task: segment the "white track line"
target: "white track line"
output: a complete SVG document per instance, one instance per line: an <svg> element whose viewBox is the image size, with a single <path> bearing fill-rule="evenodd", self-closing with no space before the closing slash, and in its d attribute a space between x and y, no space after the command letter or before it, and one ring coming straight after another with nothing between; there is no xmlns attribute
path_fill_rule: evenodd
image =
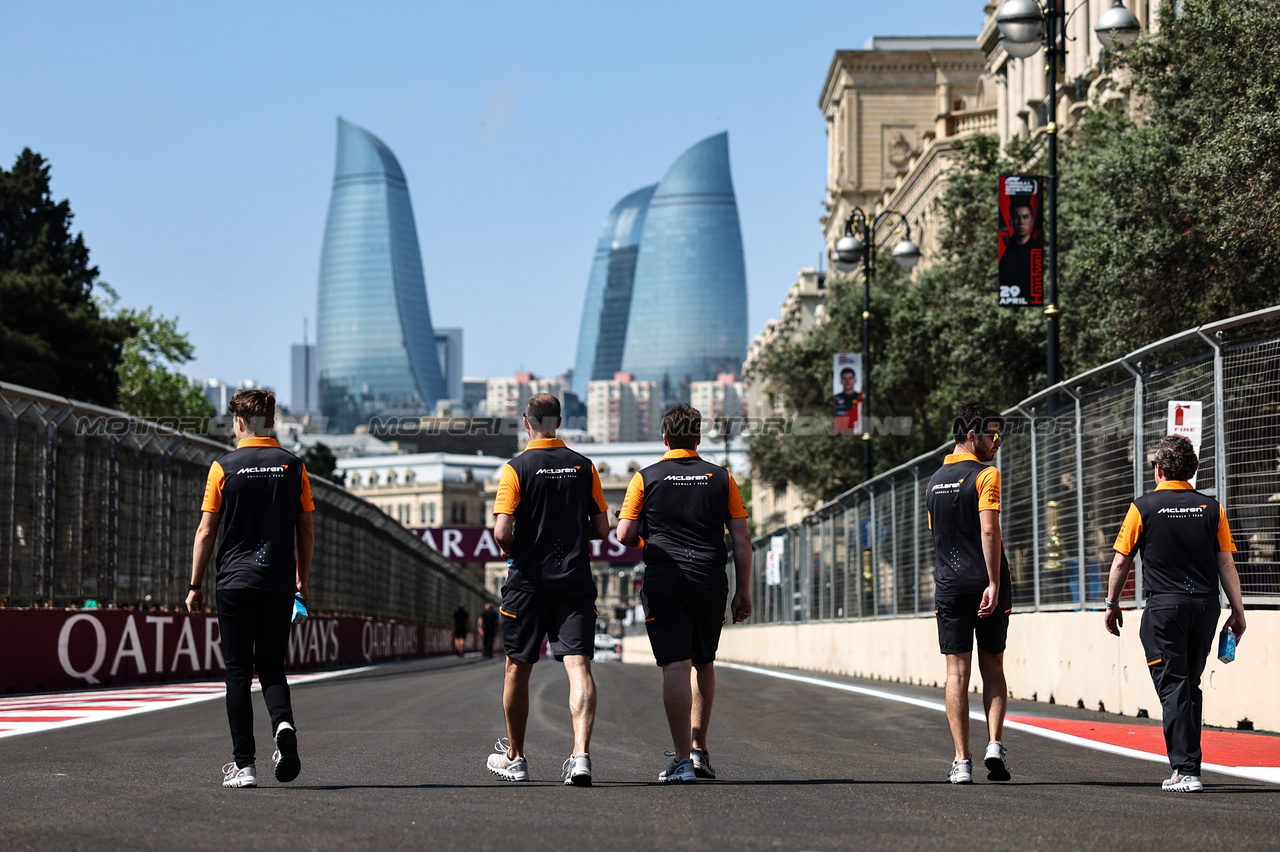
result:
<svg viewBox="0 0 1280 852"><path fill-rule="evenodd" d="M130 688L32 695L0 699L0 738L10 737L131 716L218 699L226 695L223 683L187 683L170 685L149 684ZM289 686L296 686L369 670L372 665L341 670L287 675ZM256 683L252 688L255 693L261 689ZM19 718L25 721L8 721Z"/></svg>
<svg viewBox="0 0 1280 852"><path fill-rule="evenodd" d="M881 690L747 665L717 661L716 666L744 671L767 676L906 704L945 713L945 703L915 698ZM1021 731L1045 738L1094 750L1167 765L1167 757L1143 751L1117 746L1014 721L1005 721L1005 728ZM1202 768L1218 773L1276 784L1280 784L1280 767L1236 767L1205 763ZM970 712L971 719L985 722L985 716L978 712Z"/></svg>

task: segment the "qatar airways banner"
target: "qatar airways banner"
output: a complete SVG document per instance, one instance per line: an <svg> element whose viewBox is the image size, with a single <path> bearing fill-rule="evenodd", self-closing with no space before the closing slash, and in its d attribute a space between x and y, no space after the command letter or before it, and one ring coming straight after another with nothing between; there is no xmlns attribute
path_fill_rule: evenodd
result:
<svg viewBox="0 0 1280 852"><path fill-rule="evenodd" d="M483 527L439 527L435 528L411 528L411 532L418 536L431 548L452 561L461 563L478 562L499 562L507 559L493 536L493 530ZM618 540L616 529L611 529L607 540L591 540L591 561L623 563L638 563L642 561L642 548L627 548Z"/></svg>
<svg viewBox="0 0 1280 852"><path fill-rule="evenodd" d="M226 675L216 614L111 610L0 609L0 694L68 690L76 688L163 681L220 680ZM453 649L451 628L373 619L315 616L291 627L286 666L292 672L365 665L378 662L451 653ZM479 637L473 633L468 636L468 650L479 650Z"/></svg>

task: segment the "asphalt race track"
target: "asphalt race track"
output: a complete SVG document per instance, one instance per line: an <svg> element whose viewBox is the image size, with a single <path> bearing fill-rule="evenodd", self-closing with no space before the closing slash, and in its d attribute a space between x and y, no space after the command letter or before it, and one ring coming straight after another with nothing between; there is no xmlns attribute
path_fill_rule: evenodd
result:
<svg viewBox="0 0 1280 852"><path fill-rule="evenodd" d="M1158 787L1168 767L1015 731L1006 733L1014 781L990 784L979 767L972 787L944 784L951 754L944 716L935 710L739 670L722 669L709 742L720 781L683 786L655 783L670 745L661 706L659 669L650 666L597 663L599 707L592 751L595 787L561 787L560 768L571 747L565 674L555 662L540 662L533 677L528 751L533 782L512 785L487 774L483 761L502 732L500 660L450 657L381 667L293 688L303 770L294 784L278 785L271 774L268 726L260 696L255 697L259 735L259 789L223 790L219 770L231 754L223 704L217 700L0 739L0 849L119 849L203 850L420 848L517 850L782 849L1269 849L1280 847L1280 786L1206 772L1204 795L1167 794ZM1009 713L1097 719L1101 714L1013 701ZM938 702L940 690L828 677ZM986 738L975 723L972 743L979 757Z"/></svg>

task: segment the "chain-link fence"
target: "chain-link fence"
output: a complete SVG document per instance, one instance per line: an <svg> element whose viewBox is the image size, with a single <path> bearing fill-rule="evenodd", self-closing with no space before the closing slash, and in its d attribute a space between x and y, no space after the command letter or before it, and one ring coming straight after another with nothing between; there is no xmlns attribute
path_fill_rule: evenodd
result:
<svg viewBox="0 0 1280 852"><path fill-rule="evenodd" d="M89 599L104 607L177 608L185 600L190 575L193 543L210 462L231 450L226 444L99 408L0 382L0 606L81 606ZM448 624L459 601L474 613L492 599L477 581L430 548L373 505L320 478L312 477L316 541L310 584L313 607L319 612L409 620L429 624Z"/></svg>
<svg viewBox="0 0 1280 852"><path fill-rule="evenodd" d="M1200 460L1195 486L1224 504L1237 546L1236 561L1246 605L1280 605L1280 311L1280 306L1190 330L1143 348L1029 398L1005 412L1008 419L996 463L1002 478L1002 533L1012 575L1015 610L1099 608L1105 599L1114 541L1132 499L1155 487L1150 461L1158 441L1170 431L1171 402L1198 402L1202 414ZM927 521L925 487L953 445L948 444L858 486L806 516L801 523L772 531L754 541L753 599L756 613L748 623L794 622L932 613L934 552ZM1142 600L1140 562L1124 598Z"/></svg>

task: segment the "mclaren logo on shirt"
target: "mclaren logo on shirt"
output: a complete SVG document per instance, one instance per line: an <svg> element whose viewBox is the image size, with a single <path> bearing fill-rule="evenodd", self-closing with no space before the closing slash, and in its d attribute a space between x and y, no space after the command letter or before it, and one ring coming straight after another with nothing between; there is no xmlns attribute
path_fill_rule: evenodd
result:
<svg viewBox="0 0 1280 852"><path fill-rule="evenodd" d="M963 481L962 479L961 481L952 483L939 483L933 486L932 491L933 493L958 491Z"/></svg>
<svg viewBox="0 0 1280 852"><path fill-rule="evenodd" d="M714 474L712 473L692 475L676 475L674 474L665 476L662 480L681 484L707 485Z"/></svg>
<svg viewBox="0 0 1280 852"><path fill-rule="evenodd" d="M1197 507L1166 507L1158 510L1156 514L1176 517L1199 516L1207 509L1207 504L1203 504Z"/></svg>
<svg viewBox="0 0 1280 852"><path fill-rule="evenodd" d="M240 469L239 471L234 471L231 475L241 474L248 475L279 475L285 472L287 466L260 466Z"/></svg>
<svg viewBox="0 0 1280 852"><path fill-rule="evenodd" d="M562 479L575 477L582 467L580 466L569 466L558 468L541 468L535 471L533 475L544 476L551 479Z"/></svg>

